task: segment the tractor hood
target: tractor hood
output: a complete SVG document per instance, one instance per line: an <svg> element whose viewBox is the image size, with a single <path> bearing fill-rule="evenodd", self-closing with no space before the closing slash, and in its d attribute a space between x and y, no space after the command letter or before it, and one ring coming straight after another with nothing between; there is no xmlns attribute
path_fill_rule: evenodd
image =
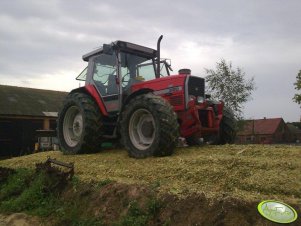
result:
<svg viewBox="0 0 301 226"><path fill-rule="evenodd" d="M165 77L161 77L161 78L138 83L134 84L131 88L132 93L139 90L144 89L148 89L154 91L158 91L155 93L166 92L171 92L175 90L185 92L186 95L192 95L196 97L204 97L205 95L205 79L200 77L194 76L189 75L191 74L180 74L178 75L173 75Z"/></svg>
<svg viewBox="0 0 301 226"><path fill-rule="evenodd" d="M162 91L163 93L163 90L167 91L169 91L165 89L169 89L171 90L175 88L176 87L181 87L180 89L184 90L185 82L187 77L189 77L190 76L185 74L182 74L178 75L173 75L156 79L151 80L134 84L132 85L131 90L132 93L142 89L146 89L154 91Z"/></svg>
<svg viewBox="0 0 301 226"><path fill-rule="evenodd" d="M140 92L138 91L145 90L150 91L155 94L163 97L171 103L175 110L183 110L188 108L188 103L191 98L198 99L205 99L205 82L204 78L193 76L189 74L178 74L180 75L175 75L164 77L157 79L151 80L144 82L140 82L132 85L131 89L131 93Z"/></svg>

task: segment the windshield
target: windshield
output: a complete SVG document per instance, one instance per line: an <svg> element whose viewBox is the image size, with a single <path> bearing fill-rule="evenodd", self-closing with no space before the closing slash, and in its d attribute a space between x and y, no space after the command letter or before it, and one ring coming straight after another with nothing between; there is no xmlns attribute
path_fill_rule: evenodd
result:
<svg viewBox="0 0 301 226"><path fill-rule="evenodd" d="M156 78L155 71L155 66L153 60L148 58L130 54L122 52L121 55L121 68L122 82L122 86L125 87L129 86L131 84L141 81L146 81L151 80Z"/></svg>

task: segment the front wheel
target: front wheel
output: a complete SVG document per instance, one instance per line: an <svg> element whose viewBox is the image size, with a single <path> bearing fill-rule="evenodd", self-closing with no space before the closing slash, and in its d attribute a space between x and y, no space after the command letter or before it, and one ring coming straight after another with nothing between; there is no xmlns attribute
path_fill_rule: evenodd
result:
<svg viewBox="0 0 301 226"><path fill-rule="evenodd" d="M178 137L179 138L177 117L170 104L162 98L151 93L147 93L136 97L131 100L126 107L122 115L120 126L122 141L130 156L136 158L144 158L150 156L166 156L172 154L176 146Z"/></svg>

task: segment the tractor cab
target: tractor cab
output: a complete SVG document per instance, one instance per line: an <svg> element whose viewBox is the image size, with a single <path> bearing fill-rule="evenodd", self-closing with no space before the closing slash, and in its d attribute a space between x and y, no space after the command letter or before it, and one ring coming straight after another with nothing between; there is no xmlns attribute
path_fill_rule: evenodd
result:
<svg viewBox="0 0 301 226"><path fill-rule="evenodd" d="M104 44L102 47L84 55L83 60L88 62L88 66L83 71L77 78L77 80L84 80L86 86L92 85L96 88L98 93L101 97L108 113L112 112L113 113L119 111L124 97L128 96L131 92L130 89L134 84L152 80L161 77L168 76L170 73L170 66L165 59L158 64L157 65L158 51L150 48L123 41L116 41L110 44Z"/></svg>

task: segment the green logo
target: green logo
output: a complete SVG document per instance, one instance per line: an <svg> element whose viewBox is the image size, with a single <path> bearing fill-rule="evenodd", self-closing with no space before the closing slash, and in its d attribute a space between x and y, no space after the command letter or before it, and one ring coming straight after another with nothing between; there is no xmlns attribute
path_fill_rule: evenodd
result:
<svg viewBox="0 0 301 226"><path fill-rule="evenodd" d="M278 223L290 223L296 220L297 218L297 212L290 206L284 203L278 201L270 200L265 200L267 201L262 201L258 206L257 208L260 214L264 217L271 221Z"/></svg>

